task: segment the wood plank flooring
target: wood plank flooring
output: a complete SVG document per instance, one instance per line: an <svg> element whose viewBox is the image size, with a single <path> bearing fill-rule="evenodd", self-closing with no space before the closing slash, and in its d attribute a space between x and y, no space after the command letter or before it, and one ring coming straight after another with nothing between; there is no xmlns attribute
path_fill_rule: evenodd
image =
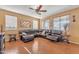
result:
<svg viewBox="0 0 79 59"><path fill-rule="evenodd" d="M17 42L14 41L10 42L6 42L5 45L5 52L3 53L8 54L79 54L79 45L75 44L70 44L72 43L68 44L64 42L55 42L39 37L37 38L35 38L34 41L32 41L25 43L19 40L15 41Z"/></svg>

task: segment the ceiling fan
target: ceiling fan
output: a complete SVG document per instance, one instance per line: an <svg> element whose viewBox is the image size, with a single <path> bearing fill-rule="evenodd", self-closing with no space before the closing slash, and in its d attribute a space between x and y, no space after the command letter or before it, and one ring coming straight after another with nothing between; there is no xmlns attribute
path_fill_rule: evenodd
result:
<svg viewBox="0 0 79 59"><path fill-rule="evenodd" d="M47 12L47 10L42 10L42 7L44 6L40 5L35 8L30 7L29 9L34 10L35 10L35 12L39 15L41 15L41 12Z"/></svg>

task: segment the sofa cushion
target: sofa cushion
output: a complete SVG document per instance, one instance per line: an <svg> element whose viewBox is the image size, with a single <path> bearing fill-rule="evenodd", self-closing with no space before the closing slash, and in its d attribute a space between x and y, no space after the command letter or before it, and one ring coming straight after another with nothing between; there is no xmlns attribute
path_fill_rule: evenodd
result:
<svg viewBox="0 0 79 59"><path fill-rule="evenodd" d="M27 33L23 32L22 33L23 36L27 36Z"/></svg>
<svg viewBox="0 0 79 59"><path fill-rule="evenodd" d="M52 30L52 34L62 34L62 31L60 30Z"/></svg>

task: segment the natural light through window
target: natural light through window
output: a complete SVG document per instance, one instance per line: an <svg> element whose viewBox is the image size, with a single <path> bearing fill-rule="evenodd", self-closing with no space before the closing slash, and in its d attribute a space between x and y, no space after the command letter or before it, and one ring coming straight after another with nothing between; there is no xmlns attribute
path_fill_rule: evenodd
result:
<svg viewBox="0 0 79 59"><path fill-rule="evenodd" d="M49 29L49 20L45 20L44 25L44 29Z"/></svg>
<svg viewBox="0 0 79 59"><path fill-rule="evenodd" d="M38 29L38 21L37 20L33 20L33 29Z"/></svg>
<svg viewBox="0 0 79 59"><path fill-rule="evenodd" d="M60 30L64 31L66 27L67 28L68 28L69 22L69 15L65 16L59 17L58 18L54 18L54 21L53 26L54 24L53 29L56 30Z"/></svg>

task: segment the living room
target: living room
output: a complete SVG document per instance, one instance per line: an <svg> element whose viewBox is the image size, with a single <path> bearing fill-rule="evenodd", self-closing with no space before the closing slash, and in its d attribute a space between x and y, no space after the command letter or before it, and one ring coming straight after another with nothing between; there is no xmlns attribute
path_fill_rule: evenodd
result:
<svg viewBox="0 0 79 59"><path fill-rule="evenodd" d="M65 53L66 54L70 54L79 53L78 48L79 50L79 35L78 37L79 31L79 27L78 29L79 23L78 25L79 20L77 19L79 19L78 14L79 16L79 5L0 5L0 28L1 36L0 40L1 38L0 44L1 42L0 47L1 45L0 51L1 49L0 53L3 54L61 54Z"/></svg>

